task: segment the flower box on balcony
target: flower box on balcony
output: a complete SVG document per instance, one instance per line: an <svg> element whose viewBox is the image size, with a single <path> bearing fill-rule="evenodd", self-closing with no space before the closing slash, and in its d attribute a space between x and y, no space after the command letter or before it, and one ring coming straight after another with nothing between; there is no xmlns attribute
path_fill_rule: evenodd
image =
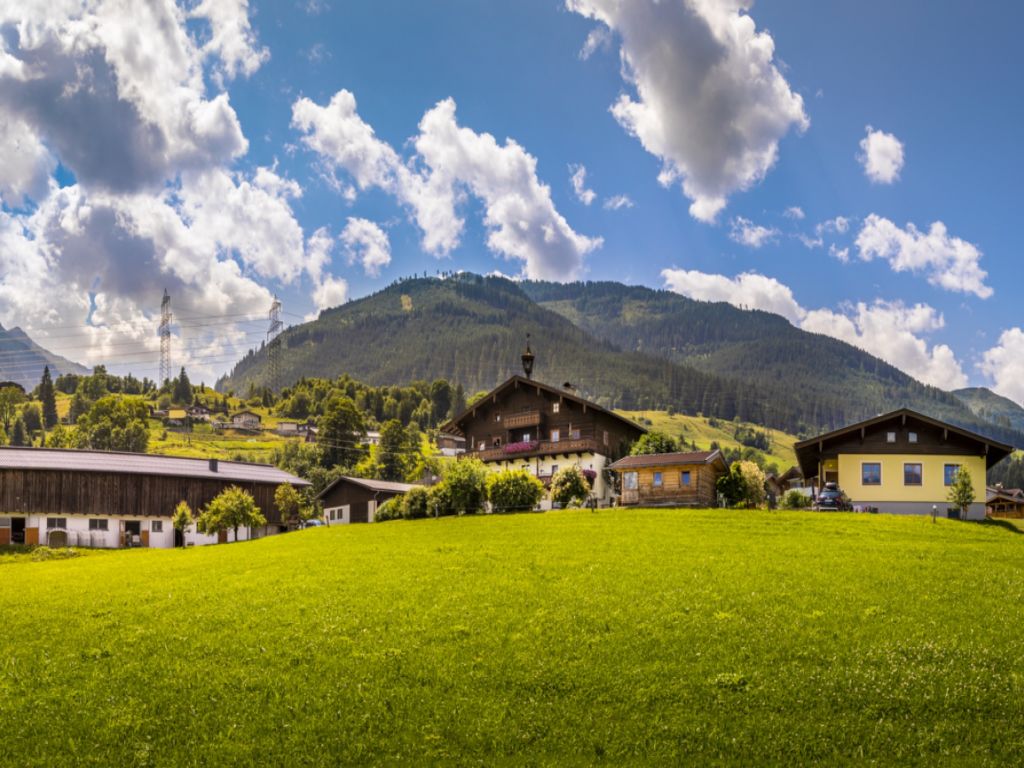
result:
<svg viewBox="0 0 1024 768"><path fill-rule="evenodd" d="M503 451L507 454L514 454L530 452L536 450L539 444L537 441L526 441L505 444Z"/></svg>

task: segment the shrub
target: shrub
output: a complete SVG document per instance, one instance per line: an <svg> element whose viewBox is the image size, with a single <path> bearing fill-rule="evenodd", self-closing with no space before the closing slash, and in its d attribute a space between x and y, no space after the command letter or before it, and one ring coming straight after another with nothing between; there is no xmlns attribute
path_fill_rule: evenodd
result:
<svg viewBox="0 0 1024 768"><path fill-rule="evenodd" d="M758 506L765 501L765 477L763 472L755 463L748 461L739 461L732 464L730 472L719 478L717 482L717 490L724 498L727 505L731 507L747 507Z"/></svg>
<svg viewBox="0 0 1024 768"><path fill-rule="evenodd" d="M551 488L551 495L552 501L566 505L582 505L590 491L590 487L581 469L576 465L572 465L559 470L552 479Z"/></svg>
<svg viewBox="0 0 1024 768"><path fill-rule="evenodd" d="M810 506L810 498L803 493L797 490L790 490L783 496L782 503L782 507L786 509L803 509Z"/></svg>
<svg viewBox="0 0 1024 768"><path fill-rule="evenodd" d="M448 516L458 514L453 502L450 490L444 481L430 488L428 492L428 515L432 517Z"/></svg>
<svg viewBox="0 0 1024 768"><path fill-rule="evenodd" d="M535 476L524 470L508 470L491 474L486 481L487 494L494 511L525 510L531 510L538 504L544 493L544 486Z"/></svg>
<svg viewBox="0 0 1024 768"><path fill-rule="evenodd" d="M388 500L378 507L375 513L374 522L384 522L402 518L403 496L396 496Z"/></svg>
<svg viewBox="0 0 1024 768"><path fill-rule="evenodd" d="M631 451L631 455L645 455L669 453L673 453L679 451L679 445L675 438L661 432L651 430L640 437L633 446Z"/></svg>
<svg viewBox="0 0 1024 768"><path fill-rule="evenodd" d="M429 492L427 488L422 486L414 486L402 497L401 516L405 519L421 519L427 517Z"/></svg>
<svg viewBox="0 0 1024 768"><path fill-rule="evenodd" d="M489 473L486 467L478 458L461 459L450 466L444 478L443 483L447 488L451 505L458 514L472 514L480 511L486 498L486 480Z"/></svg>

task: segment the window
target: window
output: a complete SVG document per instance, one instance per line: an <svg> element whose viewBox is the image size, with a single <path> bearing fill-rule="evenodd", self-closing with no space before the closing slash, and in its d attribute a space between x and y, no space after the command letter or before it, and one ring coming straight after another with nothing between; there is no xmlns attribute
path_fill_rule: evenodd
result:
<svg viewBox="0 0 1024 768"><path fill-rule="evenodd" d="M557 473L559 469L559 465L555 464L553 464L550 469L550 473L552 476Z"/></svg>
<svg viewBox="0 0 1024 768"><path fill-rule="evenodd" d="M560 403L556 402L552 404L552 413L559 413L560 407Z"/></svg>
<svg viewBox="0 0 1024 768"><path fill-rule="evenodd" d="M894 444L896 441L896 432L892 431L887 432L886 439L887 443Z"/></svg>
<svg viewBox="0 0 1024 768"><path fill-rule="evenodd" d="M603 431L603 445L608 447L609 443L609 435L608 431Z"/></svg>
<svg viewBox="0 0 1024 768"><path fill-rule="evenodd" d="M881 463L864 463L862 466L862 485L867 486L876 486L881 485Z"/></svg>
<svg viewBox="0 0 1024 768"><path fill-rule="evenodd" d="M914 444L918 443L918 432L908 432L908 439L909 443Z"/></svg>
<svg viewBox="0 0 1024 768"><path fill-rule="evenodd" d="M957 464L946 464L944 467L944 485L948 487L954 484L961 469L961 465Z"/></svg>
<svg viewBox="0 0 1024 768"><path fill-rule="evenodd" d="M47 518L47 530L60 529L67 530L67 518L52 518Z"/></svg>
<svg viewBox="0 0 1024 768"><path fill-rule="evenodd" d="M556 429L552 429L550 432L550 441L555 443L559 442L560 438L560 430Z"/></svg>
<svg viewBox="0 0 1024 768"><path fill-rule="evenodd" d="M624 490L636 490L638 486L638 473L634 471L634 472L625 472L623 478Z"/></svg>
<svg viewBox="0 0 1024 768"><path fill-rule="evenodd" d="M497 437L493 438L493 446L496 447L500 447L501 445L501 439L500 437Z"/></svg>
<svg viewBox="0 0 1024 768"><path fill-rule="evenodd" d="M691 485L691 471L681 471L681 485L685 487Z"/></svg>
<svg viewBox="0 0 1024 768"><path fill-rule="evenodd" d="M11 528L12 526L11 522L11 518L5 516L0 518L0 528Z"/></svg>
<svg viewBox="0 0 1024 768"><path fill-rule="evenodd" d="M659 471L653 472L653 485L655 488L659 488L663 486L663 473Z"/></svg>
<svg viewBox="0 0 1024 768"><path fill-rule="evenodd" d="M526 442L527 443L531 442L531 433L527 432L523 434L522 438L522 442Z"/></svg>
<svg viewBox="0 0 1024 768"><path fill-rule="evenodd" d="M500 412L495 414L495 420L496 422L500 422L501 420L501 416Z"/></svg>
<svg viewBox="0 0 1024 768"><path fill-rule="evenodd" d="M904 484L908 486L918 486L922 485L923 477L923 473L922 464L918 463L904 463Z"/></svg>
<svg viewBox="0 0 1024 768"><path fill-rule="evenodd" d="M151 533L162 533L163 529L162 527L163 521L151 521Z"/></svg>
<svg viewBox="0 0 1024 768"><path fill-rule="evenodd" d="M569 433L570 439L575 440L580 440L580 429L571 429Z"/></svg>
<svg viewBox="0 0 1024 768"><path fill-rule="evenodd" d="M108 519L90 519L88 527L90 531L108 531Z"/></svg>

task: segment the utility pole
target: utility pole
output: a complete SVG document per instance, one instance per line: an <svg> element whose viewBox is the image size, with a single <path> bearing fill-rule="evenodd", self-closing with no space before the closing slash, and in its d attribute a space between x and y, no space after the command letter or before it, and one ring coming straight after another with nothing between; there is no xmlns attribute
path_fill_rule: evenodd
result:
<svg viewBox="0 0 1024 768"><path fill-rule="evenodd" d="M280 356L281 342L280 335L284 323L280 320L282 304L275 294L269 313L270 322L267 334L267 347L269 378L269 388L274 391L279 385L280 369Z"/></svg>
<svg viewBox="0 0 1024 768"><path fill-rule="evenodd" d="M158 387L162 387L164 383L172 377L171 356L171 329L172 315L170 307L170 296L165 288L161 304L161 320L159 328L160 344L160 363Z"/></svg>

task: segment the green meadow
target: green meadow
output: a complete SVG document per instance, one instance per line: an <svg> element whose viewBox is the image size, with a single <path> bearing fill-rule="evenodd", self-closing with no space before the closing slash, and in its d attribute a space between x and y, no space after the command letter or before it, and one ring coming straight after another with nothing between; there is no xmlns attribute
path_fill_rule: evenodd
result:
<svg viewBox="0 0 1024 768"><path fill-rule="evenodd" d="M64 558L0 557L0 763L7 765L344 765L409 763L491 765L900 763L935 764L1018 764L1024 754L1024 538L1011 526L883 516L725 511L607 510L435 520L315 529L252 542L178 551L136 550Z"/></svg>

